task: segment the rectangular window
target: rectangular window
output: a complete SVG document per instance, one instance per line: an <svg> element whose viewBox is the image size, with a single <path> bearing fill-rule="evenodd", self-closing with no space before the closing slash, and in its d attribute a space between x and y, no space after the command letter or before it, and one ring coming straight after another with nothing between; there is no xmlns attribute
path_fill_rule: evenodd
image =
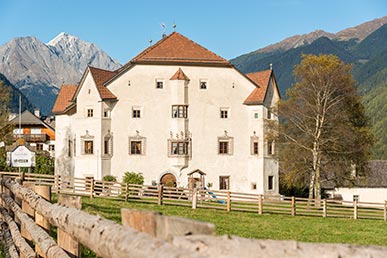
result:
<svg viewBox="0 0 387 258"><path fill-rule="evenodd" d="M164 84L163 80L156 80L156 88L159 89L163 89L163 82Z"/></svg>
<svg viewBox="0 0 387 258"><path fill-rule="evenodd" d="M43 144L41 143L37 143L36 146L36 151L43 151Z"/></svg>
<svg viewBox="0 0 387 258"><path fill-rule="evenodd" d="M257 112L254 113L254 118L257 119L259 118L259 113Z"/></svg>
<svg viewBox="0 0 387 258"><path fill-rule="evenodd" d="M109 151L109 139L105 139L104 142L104 153L105 155L110 154Z"/></svg>
<svg viewBox="0 0 387 258"><path fill-rule="evenodd" d="M225 137L218 137L218 154L223 155L232 155L233 153L233 138L228 136L223 136Z"/></svg>
<svg viewBox="0 0 387 258"><path fill-rule="evenodd" d="M219 141L219 154L228 154L229 152L229 142L227 141Z"/></svg>
<svg viewBox="0 0 387 258"><path fill-rule="evenodd" d="M267 144L267 154L270 155L274 155L274 141L268 141Z"/></svg>
<svg viewBox="0 0 387 258"><path fill-rule="evenodd" d="M220 111L220 118L225 119L229 118L228 117L228 108L221 108Z"/></svg>
<svg viewBox="0 0 387 258"><path fill-rule="evenodd" d="M219 176L219 189L222 190L229 190L230 188L230 176Z"/></svg>
<svg viewBox="0 0 387 258"><path fill-rule="evenodd" d="M173 105L172 108L172 118L187 118L187 112L188 106L186 105Z"/></svg>
<svg viewBox="0 0 387 258"><path fill-rule="evenodd" d="M110 110L105 109L103 113L103 117L105 118L109 118L110 116Z"/></svg>
<svg viewBox="0 0 387 258"><path fill-rule="evenodd" d="M141 118L141 109L139 108L133 108L132 111L132 117L135 118Z"/></svg>
<svg viewBox="0 0 387 258"><path fill-rule="evenodd" d="M89 108L87 110L87 117L93 117L93 109Z"/></svg>
<svg viewBox="0 0 387 258"><path fill-rule="evenodd" d="M139 135L131 137L129 137L129 155L144 155L145 153L145 148L146 138Z"/></svg>
<svg viewBox="0 0 387 258"><path fill-rule="evenodd" d="M353 195L353 202L356 202L357 201L358 203L359 199L359 195Z"/></svg>
<svg viewBox="0 0 387 258"><path fill-rule="evenodd" d="M268 176L268 190L273 190L274 188L274 176Z"/></svg>
<svg viewBox="0 0 387 258"><path fill-rule="evenodd" d="M93 141L91 140L85 140L84 143L84 154L93 154Z"/></svg>
<svg viewBox="0 0 387 258"><path fill-rule="evenodd" d="M54 151L55 149L55 145L51 144L50 146L49 144L49 151Z"/></svg>
<svg viewBox="0 0 387 258"><path fill-rule="evenodd" d="M21 127L20 129L18 128L14 129L13 128L13 133L14 135L18 135L23 134L23 130Z"/></svg>
<svg viewBox="0 0 387 258"><path fill-rule="evenodd" d="M170 144L170 155L174 155L185 156L189 155L189 142L187 141L171 141Z"/></svg>
<svg viewBox="0 0 387 258"><path fill-rule="evenodd" d="M41 134L41 128L31 128L31 134Z"/></svg>
<svg viewBox="0 0 387 258"><path fill-rule="evenodd" d="M271 119L271 111L269 108L267 111L267 119Z"/></svg>
<svg viewBox="0 0 387 258"><path fill-rule="evenodd" d="M256 190L257 188L257 183L251 183L251 190Z"/></svg>
<svg viewBox="0 0 387 258"><path fill-rule="evenodd" d="M207 84L208 84L207 80L201 80L199 81L200 89L207 89Z"/></svg>
<svg viewBox="0 0 387 258"><path fill-rule="evenodd" d="M258 155L259 153L259 138L255 135L255 131L254 134L254 136L251 136L250 140L251 144L251 155Z"/></svg>
<svg viewBox="0 0 387 258"><path fill-rule="evenodd" d="M131 141L130 144L130 154L133 155L138 155L142 154L142 142L140 141Z"/></svg>
<svg viewBox="0 0 387 258"><path fill-rule="evenodd" d="M72 140L68 140L68 147L67 145L68 149L68 157L72 157L73 155L73 144Z"/></svg>
<svg viewBox="0 0 387 258"><path fill-rule="evenodd" d="M255 155L258 155L258 142L253 142L253 150L252 148L253 153L251 154Z"/></svg>

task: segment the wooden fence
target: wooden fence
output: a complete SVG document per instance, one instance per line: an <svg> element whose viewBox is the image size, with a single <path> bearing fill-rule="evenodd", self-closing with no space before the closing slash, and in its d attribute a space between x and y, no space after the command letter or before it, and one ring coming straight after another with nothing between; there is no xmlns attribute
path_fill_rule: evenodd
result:
<svg viewBox="0 0 387 258"><path fill-rule="evenodd" d="M323 254L331 257L353 257L354 252L361 257L384 257L387 252L387 248L377 247L363 247L351 245L319 244L298 243L294 241L253 240L229 236L215 237L215 228L212 224L173 217L163 216L159 213L121 209L122 225L81 211L78 201L82 199L77 196L78 202L70 195L86 195L92 198L96 197L117 198L135 201L174 205L183 205L195 208L199 207L262 213L280 213L296 215L309 210L308 215L328 216L333 208L325 200L311 208L306 201L283 197L270 198L259 195L217 191L213 192L156 186L145 186L96 181L91 178L80 180L69 181L64 178L25 174L18 175L4 173L0 178L0 238L8 257L53 257L58 258L79 257L79 246L83 245L89 248L99 257L131 257L136 258L155 257L164 258L185 257L189 258L202 257L210 258L221 257L258 257L316 257ZM360 212L364 207L359 203L351 208L338 204L335 211L342 215L341 209L357 214L356 218L365 215ZM51 190L58 193L59 204L53 204L48 201ZM57 228L57 237L53 237L52 227ZM373 206L372 211L379 208ZM41 195L35 193L32 188Z"/></svg>
<svg viewBox="0 0 387 258"><path fill-rule="evenodd" d="M138 185L96 180L92 178L68 178L61 176L30 174L26 173L21 175L11 172L0 172L0 175L12 178L21 177L24 182L30 182L35 184L52 186L52 192L71 195L84 196L88 196L91 198L114 198L134 202L152 203L162 205L171 205L192 207L194 209L199 208L203 208L225 210L230 212L234 211L251 212L261 214L282 214L296 216L311 216L345 218L360 219L378 219L387 220L387 202L383 203L359 202L358 201L350 202L323 199L319 202L311 202L306 198L279 196L274 196L225 191L181 188L179 187L168 187L160 185Z"/></svg>

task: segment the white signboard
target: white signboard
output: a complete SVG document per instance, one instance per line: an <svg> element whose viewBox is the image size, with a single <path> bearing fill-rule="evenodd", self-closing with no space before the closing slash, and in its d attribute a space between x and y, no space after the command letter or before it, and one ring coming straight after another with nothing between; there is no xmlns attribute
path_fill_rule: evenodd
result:
<svg viewBox="0 0 387 258"><path fill-rule="evenodd" d="M24 146L18 146L11 154L11 166L14 167L28 167L35 166L35 153L30 151L29 149Z"/></svg>

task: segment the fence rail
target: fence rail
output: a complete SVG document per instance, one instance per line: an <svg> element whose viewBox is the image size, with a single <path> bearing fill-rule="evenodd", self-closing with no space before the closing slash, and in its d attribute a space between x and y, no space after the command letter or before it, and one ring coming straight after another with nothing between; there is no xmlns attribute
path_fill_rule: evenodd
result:
<svg viewBox="0 0 387 258"><path fill-rule="evenodd" d="M195 190L186 188L148 185L139 185L104 181L91 178L72 178L56 175L57 176L26 173L21 174L13 172L0 172L0 175L14 179L20 177L23 181L41 185L51 186L52 191L57 193L80 196L88 196L91 198L106 198L123 199L127 201L137 202L152 203L162 205L189 206L194 209L201 208L225 210L229 212L235 211L250 212L261 214L285 214L295 216L311 216L360 219L376 219L387 220L387 202L383 203L359 202L357 201L349 202L325 199L318 202L309 200L304 198L281 196L275 196L225 191L199 189Z"/></svg>

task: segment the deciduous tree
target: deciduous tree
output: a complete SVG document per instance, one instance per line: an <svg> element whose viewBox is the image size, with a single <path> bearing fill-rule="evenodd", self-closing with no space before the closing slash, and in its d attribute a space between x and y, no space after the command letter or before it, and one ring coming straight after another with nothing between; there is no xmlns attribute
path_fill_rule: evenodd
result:
<svg viewBox="0 0 387 258"><path fill-rule="evenodd" d="M290 185L298 183L309 183L309 199L321 199L321 183L325 180L339 184L350 179L355 167L358 173L363 173L370 154L370 149L372 141L364 108L355 86L355 82L350 73L351 66L343 63L338 57L331 55L304 55L300 64L296 66L294 72L297 80L293 87L288 90L286 100L280 102L278 111L282 120L278 132L278 147L282 177Z"/></svg>

